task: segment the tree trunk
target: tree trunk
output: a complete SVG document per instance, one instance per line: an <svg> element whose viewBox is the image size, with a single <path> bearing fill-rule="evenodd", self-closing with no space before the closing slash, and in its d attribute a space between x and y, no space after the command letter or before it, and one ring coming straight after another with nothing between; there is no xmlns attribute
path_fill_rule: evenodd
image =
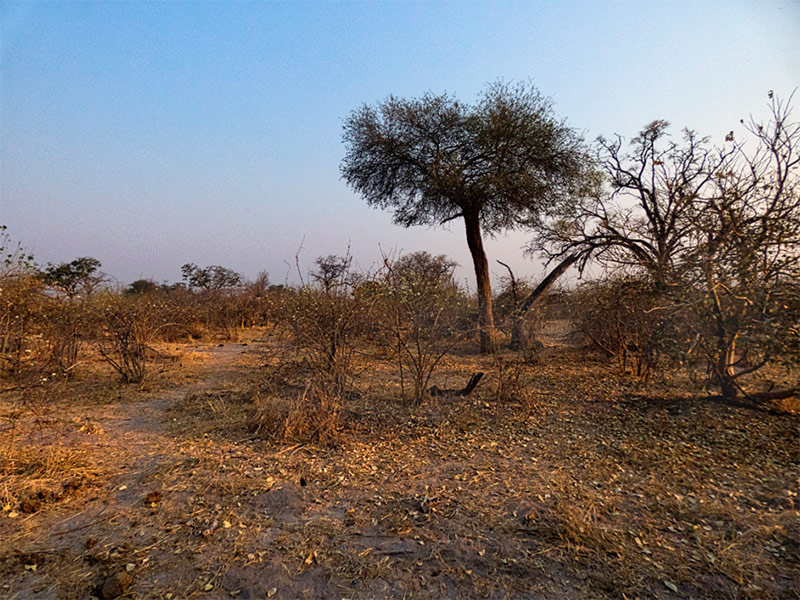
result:
<svg viewBox="0 0 800 600"><path fill-rule="evenodd" d="M736 400L737 396L737 388L735 382L735 377L734 364L736 360L735 355L735 338L731 340L730 344L726 346L724 336L719 339L719 352L718 361L716 367L718 380L723 398L727 400Z"/></svg>
<svg viewBox="0 0 800 600"><path fill-rule="evenodd" d="M547 292L561 275L578 260L579 255L571 255L566 258L553 269L531 293L515 312L513 320L510 348L514 350L519 350L524 348L527 341L524 338L525 333L524 328L524 315L536 302L542 296Z"/></svg>
<svg viewBox="0 0 800 600"><path fill-rule="evenodd" d="M469 213L465 212L464 218L468 245L473 261L477 285L479 320L480 346L481 352L485 354L491 354L496 352L497 348L493 314L491 288L489 273L488 262L484 249L481 235L479 214L477 212Z"/></svg>
<svg viewBox="0 0 800 600"><path fill-rule="evenodd" d="M737 391L734 368L736 347L736 342L738 334L735 330L729 334L716 286L711 284L711 295L713 302L713 312L716 324L717 350L716 363L713 367L715 371L715 375L723 397L726 401L736 401Z"/></svg>

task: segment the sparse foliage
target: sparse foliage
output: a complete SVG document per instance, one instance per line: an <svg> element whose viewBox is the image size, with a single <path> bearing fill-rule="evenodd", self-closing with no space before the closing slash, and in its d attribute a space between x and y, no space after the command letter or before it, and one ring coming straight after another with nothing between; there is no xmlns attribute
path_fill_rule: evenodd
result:
<svg viewBox="0 0 800 600"><path fill-rule="evenodd" d="M0 269L0 374L20 377L25 361L33 352L32 345L41 297L41 283L36 274L36 267L33 256L24 250L20 243L13 242L5 226L0 226L0 255L2 262Z"/></svg>
<svg viewBox="0 0 800 600"><path fill-rule="evenodd" d="M693 209L691 236L694 248L686 257L684 278L697 292L699 298L688 306L698 317L697 350L708 359L716 383L726 398L734 398L740 393L749 395L739 382L740 378L777 359L796 364L800 361L800 336L798 332L800 317L800 182L797 175L800 162L800 123L791 120L791 106L770 95L772 114L769 123L751 122L746 126L756 145L751 149L733 142L729 160L717 165L713 173L713 193Z"/></svg>
<svg viewBox="0 0 800 600"><path fill-rule="evenodd" d="M681 311L694 335L681 330L672 341L681 345L688 364L700 355L707 361L715 383L729 400L744 392L737 380L774 360L791 358L790 346L796 343L797 302L794 284L800 274L800 198L797 173L800 126L791 120L790 106L771 95L771 121L765 125L751 121L746 127L754 148L735 142L730 134L724 146L713 148L708 141L685 129L683 143L670 142L665 121L654 121L631 141L631 151L623 151L623 139L597 141L611 189L585 204L570 218L558 219L538 242L554 258L582 253L586 261L590 255L608 268L647 278L650 283L653 304L649 309L639 305L637 315L667 303L670 311Z"/></svg>
<svg viewBox="0 0 800 600"><path fill-rule="evenodd" d="M103 359L118 373L124 383L141 383L148 372L148 360L153 352L150 345L156 340L158 332L167 324L164 308L155 297L123 296L109 292L100 297L95 307L99 330L96 346Z"/></svg>
<svg viewBox="0 0 800 600"><path fill-rule="evenodd" d="M575 329L599 349L616 360L622 374L631 374L644 379L648 378L663 360L670 356L675 344L675 308L671 305L658 307L659 294L653 290L650 280L642 278L618 276L603 280L586 283L572 294L572 317Z"/></svg>
<svg viewBox="0 0 800 600"><path fill-rule="evenodd" d="M369 329L370 305L356 297L353 292L356 281L349 269L350 260L349 255L344 257L328 256L317 260L317 270L311 276L320 286L306 285L284 297L284 313L296 345L318 377L320 385L326 387L333 393L340 394L351 388L354 374L354 361L357 350L357 342L365 336Z"/></svg>
<svg viewBox="0 0 800 600"><path fill-rule="evenodd" d="M453 274L456 264L443 255L434 256L426 252L417 252L402 256L391 264L387 259L384 286L389 311L384 316L384 322L396 347L396 354L400 372L402 393L405 398L405 373L409 372L412 385L412 398L415 403L421 403L432 374L445 355L463 336L468 327L463 320L466 310L466 299L453 280Z"/></svg>

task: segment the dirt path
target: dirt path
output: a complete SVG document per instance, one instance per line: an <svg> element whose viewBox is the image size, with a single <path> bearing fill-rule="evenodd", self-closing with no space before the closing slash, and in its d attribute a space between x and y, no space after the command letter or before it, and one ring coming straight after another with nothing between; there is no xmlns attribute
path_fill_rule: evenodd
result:
<svg viewBox="0 0 800 600"><path fill-rule="evenodd" d="M141 445L145 447L153 446L153 435L165 434L167 414L171 406L178 400L190 394L210 393L227 387L241 379L240 358L250 347L246 344L223 344L199 349L209 357L209 362L204 365L204 373L199 381L188 386L167 390L153 398L134 403L117 403L107 406L103 413L98 415L101 427L109 434L110 442L127 449Z"/></svg>
<svg viewBox="0 0 800 600"><path fill-rule="evenodd" d="M158 483L160 475L176 466L184 453L180 447L186 443L170 433L169 412L175 403L191 395L211 394L235 385L243 376L242 362L249 348L247 344L234 343L193 348L205 358L195 383L161 391L150 398L87 407L80 417L87 426L48 433L61 448L73 448L75 459L85 458L87 462L76 476L69 477L70 465L66 465L57 504L46 511L36 510L39 500L35 498L30 514L23 514L13 520L9 518L0 523L0 534L11 543L2 550L12 549L19 577L3 583L0 592L1 598L59 598L71 595L59 581L65 574L55 575L61 569L75 567L68 564L89 550L97 549L93 560L115 563L124 553L125 540L136 525L135 513L143 506L155 507L162 496ZM116 567L98 569L88 567L79 580L94 575L93 587L102 588L103 578L116 575ZM46 563L54 568L51 573L39 575L40 568ZM87 498L85 488L94 488Z"/></svg>

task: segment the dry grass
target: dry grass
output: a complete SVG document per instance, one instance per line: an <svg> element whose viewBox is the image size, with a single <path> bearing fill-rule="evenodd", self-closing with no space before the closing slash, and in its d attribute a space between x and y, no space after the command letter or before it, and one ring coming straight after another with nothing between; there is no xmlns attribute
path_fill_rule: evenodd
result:
<svg viewBox="0 0 800 600"><path fill-rule="evenodd" d="M27 445L23 447L5 447L0 464L0 503L5 511L29 514L38 512L45 504L58 502L67 498L79 489L91 483L94 477L86 457L86 452L71 445L57 442L44 445Z"/></svg>
<svg viewBox="0 0 800 600"><path fill-rule="evenodd" d="M359 394L341 399L304 386L303 366L282 368L280 378L253 342L246 353L216 354L194 366L188 385L162 404L158 393L142 391L136 400L84 406L85 422L54 412L38 434L26 439L27 458L16 463L0 531L12 544L0 553L0 596L23 599L31 589L52 597L83 598L99 590L107 577L132 566L131 597L324 597L765 598L798 597L797 416L766 413L702 400L678 379L647 384L617 377L613 365L567 348L548 348L536 365L505 363L466 352L449 357L434 384L459 388L475 370L489 374L470 397L427 401L417 408L401 402L394 366L376 361L360 365ZM61 473L93 473L91 483L22 514L23 489L60 491L55 483Z"/></svg>
<svg viewBox="0 0 800 600"><path fill-rule="evenodd" d="M342 401L340 397L328 393L310 383L304 390L288 401L279 396L267 395L256 392L252 399L254 414L251 423L251 429L257 434L262 435L269 440L288 443L313 443L323 445L335 445L339 439L342 427L341 410Z"/></svg>

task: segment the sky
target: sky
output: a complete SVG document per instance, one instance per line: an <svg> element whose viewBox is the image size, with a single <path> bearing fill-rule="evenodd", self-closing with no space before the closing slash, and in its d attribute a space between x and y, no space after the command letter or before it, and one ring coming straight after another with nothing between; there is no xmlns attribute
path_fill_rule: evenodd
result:
<svg viewBox="0 0 800 600"><path fill-rule="evenodd" d="M384 253L427 251L447 254L462 265L457 277L473 286L463 226L458 220L440 228L395 226L389 212L371 208L340 179L339 165L346 151L341 139L343 122L353 109L394 96L407 97L446 92L471 103L488 83L498 80L531 82L553 102L555 112L589 140L618 133L630 138L654 118L671 121L675 135L688 126L720 143L729 130L741 131L740 118L767 118L767 91L786 99L800 83L800 1L563 1L177 2L1 2L0 7L0 224L42 264L66 262L83 255L98 258L105 272L123 284L141 278L178 282L181 264L223 265L252 278L267 270L273 283L297 282L296 254L305 273L316 256L350 253L361 270L373 267ZM494 259L510 263L518 275L541 276L542 262L522 255L529 234L518 230L487 241L493 279L506 272Z"/></svg>

